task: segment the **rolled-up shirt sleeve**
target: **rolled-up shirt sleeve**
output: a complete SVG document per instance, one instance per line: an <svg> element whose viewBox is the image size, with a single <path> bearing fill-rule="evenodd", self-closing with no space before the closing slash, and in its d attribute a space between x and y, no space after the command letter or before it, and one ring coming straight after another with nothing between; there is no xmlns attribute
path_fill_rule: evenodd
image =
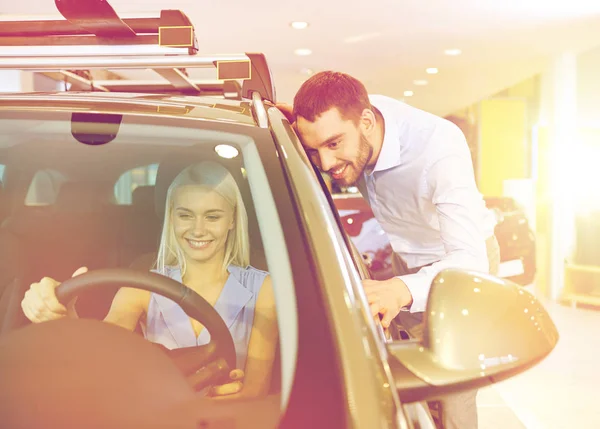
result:
<svg viewBox="0 0 600 429"><path fill-rule="evenodd" d="M413 301L409 309L412 313L425 311L428 296L432 281L441 270L448 268L461 268L487 273L489 269L484 233L481 227L481 221L475 217L481 212L482 199L474 180L474 174L471 159L465 142L465 148L440 157L424 172L427 186L439 220L440 236L446 253L440 261L423 268L416 273L398 277L406 284L412 295Z"/></svg>

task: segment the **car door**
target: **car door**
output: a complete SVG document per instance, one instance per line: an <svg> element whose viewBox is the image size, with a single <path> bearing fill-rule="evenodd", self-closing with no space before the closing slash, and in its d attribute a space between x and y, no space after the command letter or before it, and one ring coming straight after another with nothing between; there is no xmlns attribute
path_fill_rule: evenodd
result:
<svg viewBox="0 0 600 429"><path fill-rule="evenodd" d="M363 265L357 264L357 252L351 253L347 239L335 218L336 213L323 192L317 175L291 126L278 109L271 107L268 111L270 129L275 138L280 163L286 177L286 182L295 204L299 222L307 243L306 249L321 291L320 301L313 311L325 311L329 322L326 326L332 333L338 361L338 369L348 405L352 404L348 420L353 422L351 427L392 427L410 429L391 374L385 343L381 330L370 316L369 307L360 280L368 275Z"/></svg>

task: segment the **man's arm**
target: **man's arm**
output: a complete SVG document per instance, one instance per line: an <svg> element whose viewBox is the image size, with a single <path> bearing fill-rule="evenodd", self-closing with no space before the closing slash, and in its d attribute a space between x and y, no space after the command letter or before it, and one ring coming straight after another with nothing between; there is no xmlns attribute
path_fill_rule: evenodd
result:
<svg viewBox="0 0 600 429"><path fill-rule="evenodd" d="M480 218L484 204L475 183L473 167L467 143L460 129L452 127L445 135L447 143L444 154L433 154L437 156L424 173L428 194L435 206L440 229L440 237L446 252L440 261L424 268L414 274L400 276L384 281L365 281L364 286L373 314L380 313L383 317L381 322L386 328L403 307L413 312L424 312L432 281L441 270L448 268L458 268L469 269L481 272L489 272L489 265L485 242L487 238L483 232Z"/></svg>

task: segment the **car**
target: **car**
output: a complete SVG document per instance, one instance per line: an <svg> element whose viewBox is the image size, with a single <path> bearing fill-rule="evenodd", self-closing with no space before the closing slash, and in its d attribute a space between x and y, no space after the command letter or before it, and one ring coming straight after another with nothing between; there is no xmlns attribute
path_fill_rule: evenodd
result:
<svg viewBox="0 0 600 429"><path fill-rule="evenodd" d="M514 282L522 286L528 286L534 281L536 270L536 254L535 235L531 228L524 210L510 197L484 197L487 207L494 211L497 221L495 232L500 248L500 264L498 276ZM373 278L383 280L393 277L392 266L392 250L391 245L383 229L376 219L368 203L354 186L347 189L335 189L333 198L346 232L352 239L357 248L363 255Z"/></svg>
<svg viewBox="0 0 600 429"><path fill-rule="evenodd" d="M501 265L499 275L523 286L529 285L535 280L536 266L536 244L535 235L530 225L524 209L511 197L485 197L486 206L495 212L497 220L495 232L500 248Z"/></svg>
<svg viewBox="0 0 600 429"><path fill-rule="evenodd" d="M0 46L16 42L9 34L19 34L19 56L9 49L0 55L0 68L43 72L71 83L69 91L0 94L0 163L2 167L2 224L0 231L0 425L4 428L57 427L172 428L297 428L433 428L434 422L425 404L451 393L486 386L524 371L547 356L559 341L555 324L537 299L511 282L474 271L444 270L433 281L425 316L425 340L395 340L371 316L361 281L370 277L362 257L347 234L323 179L308 159L290 123L276 106L274 86L264 55L200 55L195 44L194 29L181 12L163 11L159 19L116 19L106 1L62 2L60 10L68 20L51 23L14 22L0 30ZM190 386L182 367L191 363L206 375L204 386L213 384L232 367L233 341L224 321L209 304L184 285L149 273L163 222L166 194L172 179L187 165L208 160L225 167L236 180L247 208L252 265L271 274L278 320L279 342L271 392L266 397L229 401L207 398ZM194 347L179 354L156 348L138 334L101 322L118 287L140 287L179 302L186 313L204 325L211 335L210 349ZM56 293L64 303L76 296L79 319L69 318L29 325L19 306L28 285L45 275L64 281ZM109 48L120 43L164 42L187 51L179 55L102 55L75 54L52 58L27 53L27 46L49 40L75 52L73 38L89 32L85 43ZM93 81L92 69L150 68L171 79L163 85ZM197 67L217 68L220 77L239 84L212 84L206 90L181 70ZM85 264L91 272L71 279L71 272ZM144 30L143 39L131 34L124 27ZM126 33L120 38L106 38L107 32Z"/></svg>
<svg viewBox="0 0 600 429"><path fill-rule="evenodd" d="M385 232L377 221L369 204L357 191L350 193L333 193L333 200L345 230L363 257L373 279L380 280L385 280L393 277L392 262L393 249Z"/></svg>

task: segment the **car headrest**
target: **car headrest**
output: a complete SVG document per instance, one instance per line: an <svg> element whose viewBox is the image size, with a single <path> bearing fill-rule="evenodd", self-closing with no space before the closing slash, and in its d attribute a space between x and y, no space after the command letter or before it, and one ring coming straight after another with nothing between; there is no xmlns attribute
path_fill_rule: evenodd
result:
<svg viewBox="0 0 600 429"><path fill-rule="evenodd" d="M54 211L69 212L92 212L96 211L102 207L114 202L113 188L110 183L82 182L65 182L61 187L58 193L54 206Z"/></svg>
<svg viewBox="0 0 600 429"><path fill-rule="evenodd" d="M135 210L146 213L151 213L154 209L154 202L155 186L148 185L146 186L139 186L135 188L132 194L132 205Z"/></svg>

